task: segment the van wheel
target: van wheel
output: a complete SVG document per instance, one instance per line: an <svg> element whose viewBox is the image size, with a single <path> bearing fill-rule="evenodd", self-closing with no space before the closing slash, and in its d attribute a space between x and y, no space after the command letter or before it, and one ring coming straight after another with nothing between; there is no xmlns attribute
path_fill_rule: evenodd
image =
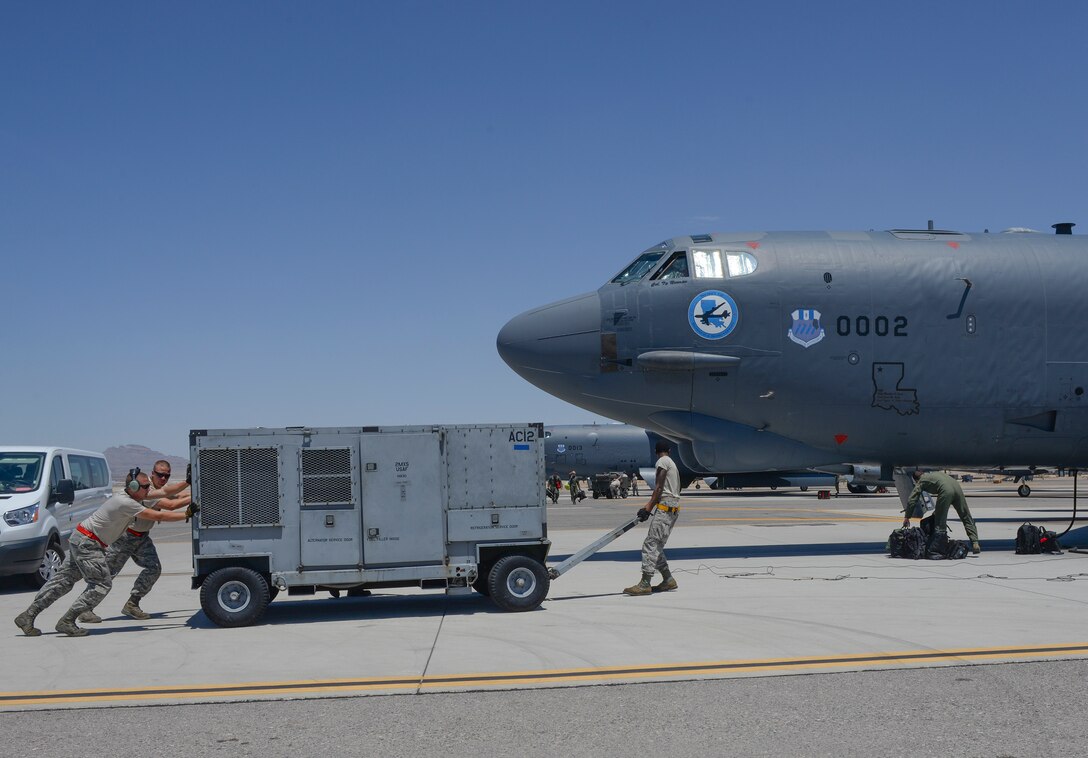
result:
<svg viewBox="0 0 1088 758"><path fill-rule="evenodd" d="M488 577L488 586L491 598L502 610L514 612L533 610L541 604L547 595L550 585L550 580L544 565L526 556L514 555L504 557L495 563Z"/></svg>
<svg viewBox="0 0 1088 758"><path fill-rule="evenodd" d="M27 575L28 582L34 589L40 589L52 577L60 567L64 559L64 554L57 539L51 538L43 555L42 562L34 573Z"/></svg>
<svg viewBox="0 0 1088 758"><path fill-rule="evenodd" d="M230 567L216 570L202 583L200 593L201 606L207 616L216 624L222 627L238 627L252 625L262 616L270 600L269 587L263 576L253 570L237 567Z"/></svg>

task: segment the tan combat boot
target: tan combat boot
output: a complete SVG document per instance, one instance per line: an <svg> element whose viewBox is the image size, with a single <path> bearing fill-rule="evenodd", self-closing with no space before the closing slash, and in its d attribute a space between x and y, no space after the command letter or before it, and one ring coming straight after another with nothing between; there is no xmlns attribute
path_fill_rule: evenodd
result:
<svg viewBox="0 0 1088 758"><path fill-rule="evenodd" d="M14 620L15 624L20 628L24 635L32 637L41 635L41 631L33 625L37 614L31 614L29 610L18 615Z"/></svg>
<svg viewBox="0 0 1088 758"><path fill-rule="evenodd" d="M101 617L100 617L92 611L86 611L79 615L77 619L78 622L95 624L103 622Z"/></svg>
<svg viewBox="0 0 1088 758"><path fill-rule="evenodd" d="M121 610L122 614L138 620L146 620L150 618L150 615L143 611L138 604L139 598L130 597Z"/></svg>
<svg viewBox="0 0 1088 758"><path fill-rule="evenodd" d="M971 543L971 552L976 555L980 553L980 543L976 541Z"/></svg>
<svg viewBox="0 0 1088 758"><path fill-rule="evenodd" d="M623 593L628 595L635 596L648 595L652 593L650 582L652 575L643 574L640 582L630 587L624 588Z"/></svg>
<svg viewBox="0 0 1088 758"><path fill-rule="evenodd" d="M656 593L677 590L678 585L674 577L670 575L668 578L664 578L660 583L652 587L652 591Z"/></svg>
<svg viewBox="0 0 1088 758"><path fill-rule="evenodd" d="M59 632L71 637L81 637L89 634L88 630L78 627L75 622L75 615L69 611L58 621L55 628Z"/></svg>

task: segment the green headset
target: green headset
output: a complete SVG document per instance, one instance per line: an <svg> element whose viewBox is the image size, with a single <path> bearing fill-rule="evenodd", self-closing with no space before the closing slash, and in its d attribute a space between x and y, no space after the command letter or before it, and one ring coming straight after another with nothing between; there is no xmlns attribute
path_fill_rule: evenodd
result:
<svg viewBox="0 0 1088 758"><path fill-rule="evenodd" d="M128 476L129 479L126 484L126 491L130 494L136 494L141 488L141 486L137 479L138 475L142 472L138 466L134 468L130 469Z"/></svg>

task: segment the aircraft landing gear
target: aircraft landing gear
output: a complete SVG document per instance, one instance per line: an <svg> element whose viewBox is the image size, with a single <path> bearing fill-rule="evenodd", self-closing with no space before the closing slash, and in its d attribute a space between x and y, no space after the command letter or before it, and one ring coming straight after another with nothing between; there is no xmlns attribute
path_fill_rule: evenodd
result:
<svg viewBox="0 0 1088 758"><path fill-rule="evenodd" d="M1018 488L1017 492L1020 497L1028 497L1031 492L1031 488L1026 484L1021 484Z"/></svg>

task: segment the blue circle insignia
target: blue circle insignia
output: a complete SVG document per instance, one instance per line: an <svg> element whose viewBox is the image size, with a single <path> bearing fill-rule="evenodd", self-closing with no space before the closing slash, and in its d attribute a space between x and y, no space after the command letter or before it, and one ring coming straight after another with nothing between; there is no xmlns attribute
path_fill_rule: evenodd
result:
<svg viewBox="0 0 1088 758"><path fill-rule="evenodd" d="M724 292L716 290L709 290L701 293L692 300L688 310L689 324L698 336L710 340L722 339L730 334L737 326L739 319L738 307L732 297Z"/></svg>

